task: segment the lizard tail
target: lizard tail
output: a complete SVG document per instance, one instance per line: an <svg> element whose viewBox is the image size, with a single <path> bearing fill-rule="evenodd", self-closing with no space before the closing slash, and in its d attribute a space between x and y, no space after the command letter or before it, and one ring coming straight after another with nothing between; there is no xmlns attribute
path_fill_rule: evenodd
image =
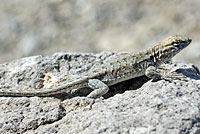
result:
<svg viewBox="0 0 200 134"><path fill-rule="evenodd" d="M31 96L29 97L34 96L51 96L62 93L71 93L69 92L73 89L78 89L82 88L87 87L87 83L82 81L76 81L78 82L73 83L75 82L69 83L65 83L49 88L45 88L35 89L33 88L29 89L15 88L17 87L13 88L0 88L0 96Z"/></svg>

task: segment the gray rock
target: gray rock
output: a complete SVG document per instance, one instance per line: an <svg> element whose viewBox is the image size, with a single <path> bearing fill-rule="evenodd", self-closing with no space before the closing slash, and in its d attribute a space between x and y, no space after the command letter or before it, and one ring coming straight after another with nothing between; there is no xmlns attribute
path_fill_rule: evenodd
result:
<svg viewBox="0 0 200 134"><path fill-rule="evenodd" d="M14 3L13 0L2 0L0 7L0 63L16 59L27 56L42 54L50 55L55 52L61 51L74 52L90 52L113 51L117 52L124 51L137 51L151 46L162 40L172 34L180 33L193 39L193 44L176 57L177 58L182 61L191 62L200 67L200 52L199 54L200 46L199 44L200 40L199 36L200 20L200 0L173 0L169 1L155 0L128 0L124 1L108 0L104 1L100 0L90 1L92 0L68 0L64 1L60 0L47 0L43 1L39 0L30 1L24 0L20 0Z"/></svg>
<svg viewBox="0 0 200 134"><path fill-rule="evenodd" d="M77 96L69 99L63 97L6 97L4 96L0 97L0 133L4 134L17 133L23 133L28 134L32 133L43 134L49 133L68 134L78 133L83 134L88 133L92 134L101 133L105 134L110 133L114 134L119 133L144 134L148 133L155 134L169 134L173 133L190 134L188 133L196 134L200 133L200 74L198 68L193 65L175 62L177 63L165 65L169 70L184 74L187 78L177 79L170 81L161 80L155 81L150 80L145 77L138 78L121 83L111 87L111 91L106 95L104 100L98 100L92 107L92 109L87 105L80 103L86 98ZM6 63L0 65L0 86L10 88L39 87L40 83L39 80L41 77L42 73L49 72L70 74L74 74L78 71L86 71L97 61L113 55L113 53L104 52L99 54L79 54L57 53L51 56L37 56L20 59L12 62Z"/></svg>

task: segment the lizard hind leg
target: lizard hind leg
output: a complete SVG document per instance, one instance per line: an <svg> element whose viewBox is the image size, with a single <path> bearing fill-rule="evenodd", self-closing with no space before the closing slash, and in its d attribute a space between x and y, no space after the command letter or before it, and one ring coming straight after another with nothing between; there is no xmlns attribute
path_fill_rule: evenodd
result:
<svg viewBox="0 0 200 134"><path fill-rule="evenodd" d="M104 83L101 81L97 79L90 79L88 82L88 86L92 89L94 90L86 97L95 99L97 98L100 98L101 97L109 91L109 87Z"/></svg>

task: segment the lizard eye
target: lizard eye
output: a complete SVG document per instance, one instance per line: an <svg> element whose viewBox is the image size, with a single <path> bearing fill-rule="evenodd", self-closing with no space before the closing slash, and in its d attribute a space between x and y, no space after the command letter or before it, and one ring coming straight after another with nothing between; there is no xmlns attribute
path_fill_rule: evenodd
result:
<svg viewBox="0 0 200 134"><path fill-rule="evenodd" d="M180 42L176 42L172 45L177 46L178 46L182 43Z"/></svg>
<svg viewBox="0 0 200 134"><path fill-rule="evenodd" d="M176 46L179 44L175 43L172 45Z"/></svg>

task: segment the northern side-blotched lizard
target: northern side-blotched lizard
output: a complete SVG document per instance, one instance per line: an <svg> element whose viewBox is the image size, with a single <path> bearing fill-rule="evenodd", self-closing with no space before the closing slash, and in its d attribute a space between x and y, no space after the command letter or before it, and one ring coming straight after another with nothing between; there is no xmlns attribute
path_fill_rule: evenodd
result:
<svg viewBox="0 0 200 134"><path fill-rule="evenodd" d="M96 98L100 97L108 92L110 86L123 81L145 75L149 77L154 79L159 78L164 78L156 69L162 64L169 61L173 57L183 49L190 44L192 40L188 38L185 38L179 35L175 35L169 37L163 41L152 47L146 50L136 53L129 53L122 55L116 55L112 56L104 61L98 62L85 74L75 79L70 79L73 81L65 80L60 85L58 80L48 88L45 85L44 88L39 89L17 90L11 90L8 88L0 88L0 95L19 96L50 96L66 92L75 89L90 88L94 90L86 97L91 98ZM48 81L52 76L49 76L45 79Z"/></svg>

